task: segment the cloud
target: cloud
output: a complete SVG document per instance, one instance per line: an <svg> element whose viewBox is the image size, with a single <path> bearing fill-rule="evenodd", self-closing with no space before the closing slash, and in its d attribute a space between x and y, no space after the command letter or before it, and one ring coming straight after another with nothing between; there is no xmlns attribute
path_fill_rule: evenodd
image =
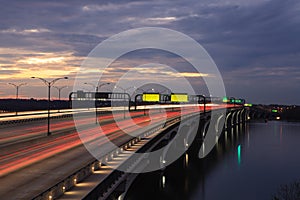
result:
<svg viewBox="0 0 300 200"><path fill-rule="evenodd" d="M71 3L62 1L48 1L28 0L25 4L14 0L10 1L3 1L0 10L0 41L1 45L0 54L0 65L2 70L1 74L7 74L6 78L13 79L12 74L27 75L41 68L40 73L46 76L49 69L52 76L65 72L73 75L81 62L95 46L108 37L125 30L145 26L159 26L180 31L192 37L205 47L215 61L224 76L226 86L230 92L237 94L245 94L232 83L241 81L240 77L244 77L244 83L248 82L249 90L258 92L252 94L259 100L265 93L262 89L254 89L267 80L275 84L281 84L281 88L292 86L286 81L288 77L295 86L291 87L299 90L300 52L300 44L298 40L300 33L300 2L296 0L288 0L284 1L278 0L230 0L226 1L216 0L192 0L187 2L178 0L136 1L83 1L75 0ZM176 69L185 69L180 72L193 78L194 72L184 65L183 61L181 65L170 55L166 64L172 66ZM140 59L145 59L147 54L140 54ZM288 96L296 96L291 91Z"/></svg>
<svg viewBox="0 0 300 200"><path fill-rule="evenodd" d="M37 51L33 51L24 49L8 48L0 48L0 65L1 73L0 77L7 80L14 79L28 78L32 76L51 77L58 77L62 75L67 75L72 72L76 71L82 60L82 57L74 56L72 52L60 52L60 54L52 53L45 53ZM4 62L8 60L10 62Z"/></svg>
<svg viewBox="0 0 300 200"><path fill-rule="evenodd" d="M20 72L20 70L5 70L1 69L0 72L1 78L3 78L2 75L7 76L8 75L12 75Z"/></svg>
<svg viewBox="0 0 300 200"><path fill-rule="evenodd" d="M12 28L10 29L1 30L0 33L7 34L17 34L24 35L35 34L42 33L51 32L50 30L42 28L32 29L19 30Z"/></svg>
<svg viewBox="0 0 300 200"><path fill-rule="evenodd" d="M105 11L109 12L116 11L120 11L126 9L136 8L142 5L146 5L145 4L149 5L149 2L145 1L143 1L137 2L139 1L127 2L125 0L125 3L106 3L98 5L99 4L88 4L83 6L82 9L85 12L94 12Z"/></svg>

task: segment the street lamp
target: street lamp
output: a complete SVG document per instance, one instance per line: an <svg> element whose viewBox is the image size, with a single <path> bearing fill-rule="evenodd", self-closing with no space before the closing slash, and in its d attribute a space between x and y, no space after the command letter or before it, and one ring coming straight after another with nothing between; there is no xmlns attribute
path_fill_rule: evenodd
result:
<svg viewBox="0 0 300 200"><path fill-rule="evenodd" d="M129 89L134 88L136 87L134 86L132 86L125 89L123 87L115 85L114 87L115 89L118 88L122 90L123 90L123 101L125 102L125 94ZM125 110L126 110L125 104L124 105L124 109L123 116L124 120L126 118L125 114ZM128 101L129 101L129 105L130 103L130 97Z"/></svg>
<svg viewBox="0 0 300 200"><path fill-rule="evenodd" d="M110 84L109 82L105 83L103 83L96 85L92 83L88 83L86 82L83 84L88 85L89 85L93 87L94 88L95 88L96 93L97 93L102 86L106 85L110 85ZM96 112L95 117L95 122L97 125L97 120L98 116L97 111L97 103L96 94L95 95L95 108Z"/></svg>
<svg viewBox="0 0 300 200"><path fill-rule="evenodd" d="M52 86L58 90L58 98L59 102L61 98L61 90L68 87L69 86L56 87L58 86ZM58 107L58 112L60 112L60 110ZM60 108L60 105L59 106Z"/></svg>
<svg viewBox="0 0 300 200"><path fill-rule="evenodd" d="M68 87L69 86L56 87L58 86L52 86L58 90L58 98L60 101L61 97L61 90Z"/></svg>
<svg viewBox="0 0 300 200"><path fill-rule="evenodd" d="M28 83L13 84L15 83L7 83L10 85L14 86L16 89L16 99L18 99L19 89L20 87L25 85Z"/></svg>
<svg viewBox="0 0 300 200"><path fill-rule="evenodd" d="M51 86L53 86L55 82L57 82L59 80L64 79L68 79L68 77L57 78L50 81L47 80L43 78L37 77L30 77L34 79L36 78L40 80L45 83L46 86L48 86L48 113L47 120L48 124L47 129L47 135L49 136L51 135L50 128L50 96Z"/></svg>

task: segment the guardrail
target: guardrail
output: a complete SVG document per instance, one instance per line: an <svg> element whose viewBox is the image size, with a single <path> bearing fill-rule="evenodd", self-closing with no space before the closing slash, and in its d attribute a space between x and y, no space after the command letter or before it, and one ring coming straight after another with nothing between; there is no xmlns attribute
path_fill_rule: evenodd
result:
<svg viewBox="0 0 300 200"><path fill-rule="evenodd" d="M36 118L32 118L22 119L14 120L4 121L0 121L0 125L9 125L13 124L24 123L28 122L37 121L45 120L48 118L46 117L38 117ZM51 116L51 119L55 119L66 118L72 117L72 114L66 114L62 115L56 116Z"/></svg>
<svg viewBox="0 0 300 200"><path fill-rule="evenodd" d="M25 123L35 121L40 121L49 119L46 117L48 116L43 117L39 117L37 116L35 117L23 119L10 120L4 121L0 121L0 126L7 125L9 125L21 123ZM54 113L57 114L62 114L60 115L56 116L52 116L49 118L54 119L69 118L73 116L74 113L67 114L59 113ZM110 113L112 111L97 111L98 114ZM81 113L81 115L88 115L90 114L85 113ZM120 111L113 111L116 112L122 112ZM35 116L34 114L33 116Z"/></svg>

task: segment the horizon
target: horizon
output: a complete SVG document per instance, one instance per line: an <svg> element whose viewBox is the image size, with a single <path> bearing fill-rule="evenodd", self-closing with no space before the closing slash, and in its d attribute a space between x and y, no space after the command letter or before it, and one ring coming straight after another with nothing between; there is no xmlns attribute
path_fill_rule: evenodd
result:
<svg viewBox="0 0 300 200"><path fill-rule="evenodd" d="M34 97L30 98L31 97L25 98L20 98L16 99L15 97L11 97L7 98L0 98L0 100L27 100L44 101L48 101L48 99L46 98L32 98ZM272 103L268 104L256 103L248 102L249 103L250 103L255 106L261 105L266 106L293 106L300 107L300 104L282 104ZM70 100L67 98L62 98L59 100L58 97L56 97L52 96L50 101L68 101ZM247 101L246 103L247 105Z"/></svg>

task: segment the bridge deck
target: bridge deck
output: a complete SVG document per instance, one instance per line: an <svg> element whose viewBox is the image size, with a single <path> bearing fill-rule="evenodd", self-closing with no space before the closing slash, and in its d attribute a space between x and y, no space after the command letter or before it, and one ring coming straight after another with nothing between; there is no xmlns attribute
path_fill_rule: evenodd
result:
<svg viewBox="0 0 300 200"><path fill-rule="evenodd" d="M89 164L94 159L83 145L77 145L62 152L54 154L39 161L7 174L1 177L0 197L4 199L30 199L39 194L45 191L45 189L49 188L55 185L73 172L74 172ZM103 167L99 170L95 171L89 178L85 179L83 183L78 183L73 190L65 192L65 195L60 198L65 199L74 199L83 197L111 172L112 169ZM10 151L10 149L21 149L27 145L23 142L0 148L0 149L6 149L0 155L5 157L5 153ZM38 138L33 141L38 144L42 141L47 143L53 142L53 139L59 136L53 135L49 137ZM119 164L127 159L126 154L121 154L108 164ZM130 139L128 135L126 135L117 138L120 145L124 143ZM160 112L156 112L157 116L152 115L152 119L157 123L161 120ZM137 145L133 147L132 151L136 151L145 141L141 140L141 145ZM145 117L139 117L139 120L143 123L149 121ZM170 111L171 116L177 116L176 111ZM64 146L64 140L59 140L60 144ZM27 125L29 126L33 126L34 122ZM187 108L186 112L190 112ZM78 136L76 140L80 140Z"/></svg>
<svg viewBox="0 0 300 200"><path fill-rule="evenodd" d="M63 180L63 178L80 169L89 163L95 159L93 158L83 145L81 145L45 158L34 163L7 174L5 175L2 174L0 182L1 182L0 193L1 198L6 199L30 199ZM18 154L24 147L25 149L32 141L24 143L24 142L2 147L1 156L1 162L5 163L6 156L10 152L17 150ZM34 140L35 144L45 143L46 144L53 142L54 138L62 136L60 133L49 137L38 138ZM117 138L117 141L120 145L132 138L125 134L124 136ZM59 141L63 146L65 142L63 139ZM22 162L27 162L24 160L17 163L18 164L22 164ZM78 136L74 140L80 140Z"/></svg>

